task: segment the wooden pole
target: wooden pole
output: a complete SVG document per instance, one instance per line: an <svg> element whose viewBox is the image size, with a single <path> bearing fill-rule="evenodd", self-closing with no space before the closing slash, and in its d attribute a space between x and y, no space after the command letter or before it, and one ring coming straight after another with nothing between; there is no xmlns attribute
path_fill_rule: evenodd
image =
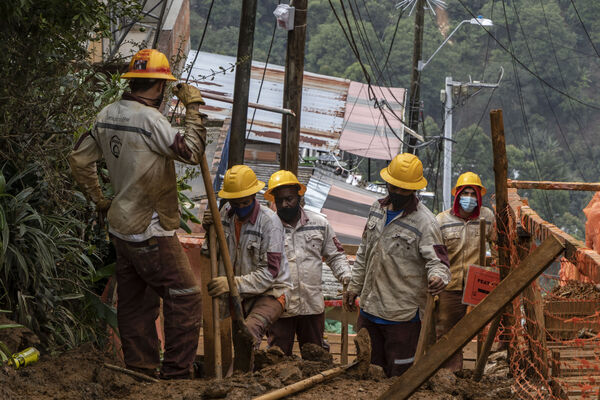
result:
<svg viewBox="0 0 600 400"><path fill-rule="evenodd" d="M234 98L232 110L231 127L231 133L228 160L228 167L230 168L234 165L243 164L244 159L245 141L251 73L252 59L256 12L257 8L257 0L243 0L242 4L237 53L237 62L234 89Z"/></svg>
<svg viewBox="0 0 600 400"><path fill-rule="evenodd" d="M493 151L495 182L496 212L496 221L498 253L498 263L501 280L505 278L510 271L510 253L508 201L508 192L507 183L508 167L502 111L501 109L497 109L490 112L492 144ZM510 332L512 324L510 316L503 315L501 323L503 328L503 334L500 339L509 345L511 336ZM507 348L509 364L510 362L510 345ZM509 304L506 308L510 315L511 308ZM490 332L495 335L495 332Z"/></svg>
<svg viewBox="0 0 600 400"><path fill-rule="evenodd" d="M418 66L422 58L423 34L424 30L425 0L417 0L415 7L414 41L413 46L412 71L411 77L408 119L409 128L414 132L418 132L419 115L420 105L420 72ZM408 141L409 145L413 146L417 144L417 138L411 135ZM417 150L409 146L405 151L415 154Z"/></svg>
<svg viewBox="0 0 600 400"><path fill-rule="evenodd" d="M214 338L214 361L215 375L216 379L222 379L223 375L223 370L221 342L221 330L220 323L219 302L219 298L212 298L212 305L213 326ZM211 225L209 229L209 248L210 254L211 276L212 280L218 276L218 259L217 240L215 228Z"/></svg>
<svg viewBox="0 0 600 400"><path fill-rule="evenodd" d="M592 192L600 191L600 183L571 182L536 181L526 181L508 180L507 185L508 188L525 189L557 190L584 191L594 191Z"/></svg>
<svg viewBox="0 0 600 400"><path fill-rule="evenodd" d="M490 328L477 359L475 369L473 376L473 380L480 381L483 375L484 369L495 338L496 334L500 321L500 314L493 319Z"/></svg>
<svg viewBox="0 0 600 400"><path fill-rule="evenodd" d="M224 266L230 291L229 296L231 300L231 308L234 349L234 369L246 372L252 370L254 358L253 348L254 344L254 340L245 323L240 294L235 283L233 265L229 253L228 246L223 227L211 179L208 164L204 153L201 160L201 169L203 181L205 188L210 210L213 217L213 225L216 231L220 253Z"/></svg>
<svg viewBox="0 0 600 400"><path fill-rule="evenodd" d="M281 169L285 169L297 174L299 153L299 143L301 127L301 113L305 47L306 34L307 12L308 0L293 0L290 5L295 7L294 29L288 32L288 42L286 56L286 62L284 82L283 108L290 109L295 115L295 117L284 115L282 118L282 124L280 148L280 165Z"/></svg>
<svg viewBox="0 0 600 400"><path fill-rule="evenodd" d="M250 102L248 102L248 107L281 114L295 116L295 115L291 110L278 107L269 106L267 105ZM209 93L202 93L202 97L206 99L210 99L231 104L234 104L234 99L227 97L213 94Z"/></svg>
<svg viewBox="0 0 600 400"><path fill-rule="evenodd" d="M437 298L428 294L427 299L426 307L416 350L414 363L420 362L420 360L429 349L432 344L435 343L435 331L434 314Z"/></svg>
<svg viewBox="0 0 600 400"><path fill-rule="evenodd" d="M348 313L342 306L342 313L341 320L342 318L341 343L341 364L345 366L348 362ZM348 284L343 284L343 293L346 293Z"/></svg>
<svg viewBox="0 0 600 400"><path fill-rule="evenodd" d="M486 266L486 222L485 218L480 218L479 223L480 221L479 231L480 235L479 250L479 266ZM477 336L477 351L476 355L478 361L482 353L483 345L483 334L480 332Z"/></svg>
<svg viewBox="0 0 600 400"><path fill-rule="evenodd" d="M564 250L563 246L554 236L550 236L516 268L512 270L509 276L487 295L485 299L455 325L450 331L437 341L419 362L414 364L401 376L394 383L379 399L406 399L420 387L430 377L459 349L471 340L492 318L503 310L516 296L545 270Z"/></svg>

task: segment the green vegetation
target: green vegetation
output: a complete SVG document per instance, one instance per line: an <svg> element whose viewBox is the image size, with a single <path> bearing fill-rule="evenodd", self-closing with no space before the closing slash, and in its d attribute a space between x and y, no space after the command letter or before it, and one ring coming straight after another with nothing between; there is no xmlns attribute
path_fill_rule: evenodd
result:
<svg viewBox="0 0 600 400"><path fill-rule="evenodd" d="M487 89L476 94L472 91L455 97L454 122L454 180L462 172L471 169L480 174L493 195L493 173L488 110L502 107L508 149L510 178L598 182L600 171L597 161L600 151L600 143L596 140L597 110L576 100L600 107L597 97L599 57L589 42L570 0L448 0L448 9L433 16L428 10L425 20L423 59L427 59L461 20L473 18L467 10L493 20L495 26L490 29L498 43L479 26L464 24L423 71L421 79L421 95L427 120L421 130L428 136L439 136L443 128L443 108L438 97L447 75L461 82L472 80L496 82L502 66L505 72L500 88L493 92ZM409 88L412 57L414 16L403 15L400 19L388 62L384 67L399 16L395 1L351 0L344 3L350 25L362 59L374 84ZM366 82L364 74L333 13L328 0L309 0L305 70ZM592 196L588 193L522 191L522 195L529 197L531 206L545 218L579 238L583 237L583 208ZM202 51L236 55L241 0L222 0L215 3ZM272 13L278 1L259 1L254 49L254 59L264 61L269 47L274 21ZM574 2L597 49L600 44L600 3L592 0ZM197 46L211 0L192 0L192 49ZM430 179L429 191L434 189L437 172L437 145L420 152ZM286 32L277 29L270 61L283 66L285 60ZM514 53L517 59L532 72L517 64L498 42ZM332 0L339 16L346 25L339 1ZM359 167L366 176L366 162ZM531 73L538 75L553 88L542 82ZM351 6L358 20L353 20ZM436 185L441 194L441 181ZM378 170L372 163L372 172Z"/></svg>

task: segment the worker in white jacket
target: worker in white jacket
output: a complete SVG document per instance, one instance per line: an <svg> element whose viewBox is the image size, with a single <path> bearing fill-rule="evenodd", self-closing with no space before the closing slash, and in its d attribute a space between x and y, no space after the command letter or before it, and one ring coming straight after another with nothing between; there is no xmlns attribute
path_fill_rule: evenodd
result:
<svg viewBox="0 0 600 400"><path fill-rule="evenodd" d="M295 336L297 336L300 347L307 343L312 343L327 348L323 340L324 326L324 300L322 292L322 277L323 259L331 269L335 277L343 284L349 283L351 273L344 250L327 220L322 215L303 209L300 204L301 197L307 189L291 171L281 170L271 176L265 198L275 203L278 215L283 224L285 233L285 250L288 261L292 285L286 311L269 329L269 346L279 346L285 354L291 355Z"/></svg>

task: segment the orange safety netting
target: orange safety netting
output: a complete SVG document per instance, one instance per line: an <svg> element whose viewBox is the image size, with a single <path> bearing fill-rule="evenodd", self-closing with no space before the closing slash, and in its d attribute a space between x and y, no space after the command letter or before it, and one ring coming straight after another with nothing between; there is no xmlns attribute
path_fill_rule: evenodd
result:
<svg viewBox="0 0 600 400"><path fill-rule="evenodd" d="M578 271L578 266L564 259L557 260L528 288L515 298L505 311L496 341L504 342L508 349L510 372L514 380L513 389L519 399L600 399L600 285ZM587 245L596 251L600 249L600 194L597 193L584 211L588 219L586 226ZM537 241L533 237L531 243L519 241L513 214L506 229L510 243L506 249L510 255L510 266L517 266L520 260L531 252ZM498 265L501 270L510 267L506 265Z"/></svg>

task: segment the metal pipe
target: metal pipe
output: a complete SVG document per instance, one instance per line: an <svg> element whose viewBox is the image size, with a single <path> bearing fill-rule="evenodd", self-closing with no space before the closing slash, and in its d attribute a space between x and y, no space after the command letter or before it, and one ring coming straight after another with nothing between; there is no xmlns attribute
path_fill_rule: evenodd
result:
<svg viewBox="0 0 600 400"><path fill-rule="evenodd" d="M279 113L281 114L295 116L295 114L292 110L288 109L270 106L260 104L251 102L249 102L247 107L250 107L270 112ZM227 97L203 92L202 95L205 98L209 99L228 103L233 105L233 99Z"/></svg>

